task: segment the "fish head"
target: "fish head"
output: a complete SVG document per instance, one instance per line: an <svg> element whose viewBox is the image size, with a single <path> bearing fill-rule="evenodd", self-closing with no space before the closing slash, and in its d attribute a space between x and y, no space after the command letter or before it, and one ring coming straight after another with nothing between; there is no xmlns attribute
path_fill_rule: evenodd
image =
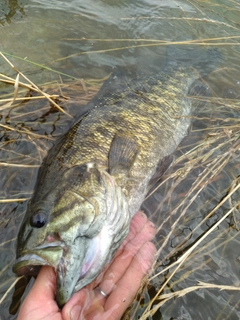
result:
<svg viewBox="0 0 240 320"><path fill-rule="evenodd" d="M19 231L17 246L17 260L13 267L13 271L18 275L31 275L36 276L41 266L46 265L54 267L57 277L57 284L56 299L60 308L66 303L74 292L79 290L97 277L111 259L118 248L128 233L130 218L127 201L124 195L112 176L105 171L97 169L93 164L87 164L68 168L52 183L53 187L49 188L47 180L45 188L36 188Z"/></svg>

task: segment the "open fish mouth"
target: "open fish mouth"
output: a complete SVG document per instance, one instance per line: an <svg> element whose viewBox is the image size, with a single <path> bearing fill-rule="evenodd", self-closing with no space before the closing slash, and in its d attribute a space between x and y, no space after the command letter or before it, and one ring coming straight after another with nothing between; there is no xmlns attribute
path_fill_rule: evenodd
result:
<svg viewBox="0 0 240 320"><path fill-rule="evenodd" d="M25 275L32 276L36 277L38 274L40 270L41 266L45 265L49 265L49 263L37 255L31 254L26 254L26 255L18 259L16 263L14 264L13 268L13 272L14 272L19 276Z"/></svg>
<svg viewBox="0 0 240 320"><path fill-rule="evenodd" d="M62 256L63 252L63 247L57 243L51 243L51 245L43 245L38 247L31 251L27 252L19 257L16 262L13 266L13 272L20 276L24 275L37 277L41 266L47 265L45 266L51 266L55 268L58 264Z"/></svg>

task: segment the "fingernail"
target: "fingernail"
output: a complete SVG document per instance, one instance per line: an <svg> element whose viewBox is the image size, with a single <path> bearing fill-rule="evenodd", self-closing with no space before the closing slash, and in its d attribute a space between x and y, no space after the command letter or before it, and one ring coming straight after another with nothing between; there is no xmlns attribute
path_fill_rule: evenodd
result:
<svg viewBox="0 0 240 320"><path fill-rule="evenodd" d="M72 320L76 320L80 319L81 313L82 308L78 305L75 305L71 310L70 315L70 319Z"/></svg>

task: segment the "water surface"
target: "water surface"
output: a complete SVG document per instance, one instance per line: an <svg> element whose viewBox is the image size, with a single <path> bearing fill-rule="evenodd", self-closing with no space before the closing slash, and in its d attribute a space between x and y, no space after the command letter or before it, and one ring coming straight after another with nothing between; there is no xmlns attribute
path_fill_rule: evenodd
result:
<svg viewBox="0 0 240 320"><path fill-rule="evenodd" d="M16 67L38 85L56 83L73 83L65 92L73 99L61 104L73 116L78 113L81 105L93 94L105 77L114 71L123 68L138 74L160 70L166 64L168 48L178 41L183 49L187 42L200 51L206 47L217 47L222 56L221 63L209 77L215 100L210 100L201 114L201 120L195 121L189 135L176 152L174 165L163 179L167 179L156 193L146 201L143 207L160 228L156 240L159 251L159 257L154 273L160 272L166 266L175 261L239 200L239 192L234 193L230 201L226 201L192 234L194 229L222 199L226 195L234 180L240 174L238 141L240 78L237 71L239 64L239 1L158 1L154 0L138 1L113 0L85 1L39 1L35 0L15 1L11 0L0 3L0 39L1 49ZM15 131L0 127L0 162L22 165L20 166L0 166L0 199L30 198L38 168L28 166L38 166L55 138L67 130L71 122L69 117L38 101L30 104L24 103L13 109L1 109L0 125L11 126ZM201 243L166 286L163 293L174 292L197 285L197 281L221 285L239 286L240 267L239 234L239 213L238 208L224 222ZM240 295L238 291L211 289L194 290L183 297L169 300L160 307L152 319L240 319ZM20 222L28 201L0 203L1 218L0 223L1 232L0 259L1 270L0 292L2 297L15 279L10 268L15 258L15 239ZM145 291L140 307L136 301L130 313L132 318L141 316L149 303L169 275L168 271L154 277ZM0 320L15 319L16 315L9 314L13 290L11 290L1 305ZM182 156L203 142L209 142L208 148L198 150L193 157L197 161L192 165L190 156ZM15 73L4 60L0 59L1 73L16 77ZM1 98L13 89L5 85L0 85ZM41 139L22 132L26 128L45 137ZM84 93L80 79L84 79L87 85L92 80L90 89ZM210 167L209 172L203 180L199 180ZM173 175L179 169L179 176Z"/></svg>

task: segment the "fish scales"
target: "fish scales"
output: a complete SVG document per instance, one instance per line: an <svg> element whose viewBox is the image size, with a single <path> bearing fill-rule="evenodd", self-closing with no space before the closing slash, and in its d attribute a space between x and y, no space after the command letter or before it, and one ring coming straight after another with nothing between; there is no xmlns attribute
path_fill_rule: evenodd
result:
<svg viewBox="0 0 240 320"><path fill-rule="evenodd" d="M154 170L156 164L160 158L165 156L173 151L179 143L179 139L186 134L187 128L190 122L189 118L183 119L183 117L189 115L190 110L190 106L185 103L188 87L185 85L184 91L176 87L177 82L177 78L170 79L172 83L172 90L170 96L171 103L159 96L158 92L164 89L157 83L149 93L139 92L133 96L131 91L129 100L126 92L125 99L114 105L109 104L103 107L94 109L91 113L74 126L69 132L62 143L58 152L52 160L49 170L49 175L57 162L64 163L64 165L78 165L91 162L97 162L103 169L108 170L108 155L112 139L116 133L120 133L127 138L133 136L139 147L139 153L129 175L134 176L145 175L152 166ZM183 108L179 107L180 101L179 94L181 93L183 102ZM183 110L182 114L178 118L179 109ZM166 150L166 142L163 140L167 138L168 150ZM176 105L175 101L179 102Z"/></svg>
<svg viewBox="0 0 240 320"><path fill-rule="evenodd" d="M18 275L27 274L37 275L40 265L50 265L55 268L57 276L57 288L56 299L60 307L68 301L72 294L95 279L103 269L111 260L128 233L131 218L136 213L144 199L150 183L157 180L172 162L172 153L187 133L194 110L204 105L202 101L195 98L200 95L209 93L209 89L199 77L198 70L186 65L176 64L167 67L155 75L143 75L142 78L127 79L121 75L112 75L102 87L97 95L87 106L83 115L49 152L40 169L34 193L30 202L19 232L18 239L17 260L13 268ZM191 99L189 93L196 96Z"/></svg>

